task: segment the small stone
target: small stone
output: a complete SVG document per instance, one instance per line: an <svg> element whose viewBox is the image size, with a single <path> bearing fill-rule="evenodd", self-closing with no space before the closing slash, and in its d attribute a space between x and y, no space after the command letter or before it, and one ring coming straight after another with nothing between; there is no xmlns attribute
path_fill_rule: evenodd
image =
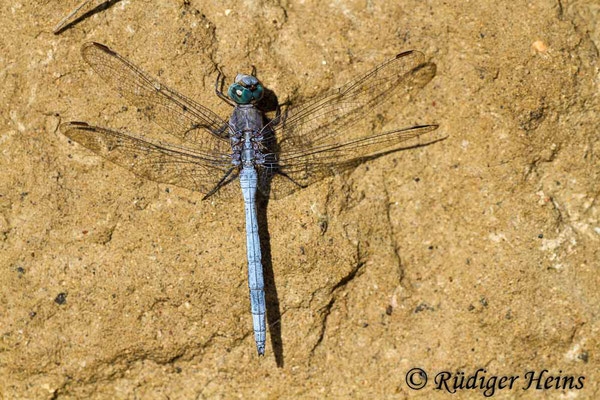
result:
<svg viewBox="0 0 600 400"><path fill-rule="evenodd" d="M54 300L57 304L62 305L65 303L66 303L66 298L67 294L63 292L61 293L59 293Z"/></svg>
<svg viewBox="0 0 600 400"><path fill-rule="evenodd" d="M534 50L540 53L545 53L548 49L546 45L543 41L539 40L537 40L533 42L531 46Z"/></svg>

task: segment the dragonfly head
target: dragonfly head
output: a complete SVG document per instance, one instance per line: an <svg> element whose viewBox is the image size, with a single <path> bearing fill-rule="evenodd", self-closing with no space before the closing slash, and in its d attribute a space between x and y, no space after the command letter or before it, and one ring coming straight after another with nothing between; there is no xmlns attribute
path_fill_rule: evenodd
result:
<svg viewBox="0 0 600 400"><path fill-rule="evenodd" d="M229 97L237 104L245 104L254 103L258 101L262 98L264 90L262 85L256 77L248 75L238 74L235 79L234 83L229 87L228 92Z"/></svg>

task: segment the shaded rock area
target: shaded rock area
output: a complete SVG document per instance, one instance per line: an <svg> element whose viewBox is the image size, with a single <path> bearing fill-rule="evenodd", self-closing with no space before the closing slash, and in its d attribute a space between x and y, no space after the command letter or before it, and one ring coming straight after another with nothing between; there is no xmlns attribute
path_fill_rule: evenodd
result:
<svg viewBox="0 0 600 400"><path fill-rule="evenodd" d="M600 10L597 1L479 1L473 2L336 0L178 1L122 0L55 35L51 31L77 0L2 1L0 10L0 399L406 398L448 398L448 392L435 389L435 376L442 371L474 373L482 367L488 376L520 376L514 389L497 389L495 398L599 399L600 229L600 80L599 76ZM80 57L80 45L91 40L105 43L160 80L227 118L230 108L213 94L217 65L231 78L256 66L260 80L283 101L296 102L338 85L407 49L420 50L437 65L437 76L404 108L388 107L362 128L368 134L397 127L435 123L448 139L430 146L386 155L343 175L327 179L282 200L270 201L261 216L269 318L266 356L258 359L253 341L246 275L243 201L202 200L202 194L142 180L70 142L58 130L59 123L75 120L141 133L160 129L108 88ZM547 375L585 377L583 386L523 390L526 372L546 370ZM422 391L411 390L404 378L415 366L425 370L430 380ZM483 398L483 389L460 389L457 398Z"/></svg>

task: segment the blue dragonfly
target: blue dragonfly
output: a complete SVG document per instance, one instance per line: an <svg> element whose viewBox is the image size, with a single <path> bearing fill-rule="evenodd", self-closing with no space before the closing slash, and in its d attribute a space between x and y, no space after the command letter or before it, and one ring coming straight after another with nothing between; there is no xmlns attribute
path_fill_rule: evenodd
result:
<svg viewBox="0 0 600 400"><path fill-rule="evenodd" d="M165 184L175 185L205 194L204 198L239 196L239 189L233 182L239 180L245 206L248 279L254 335L258 354L264 355L266 337L264 280L256 208L257 191L267 198L279 199L325 177L349 170L364 162L389 152L431 144L443 138L432 134L438 125L419 125L345 140L353 125L377 110L389 99L406 100L410 94L426 85L435 76L436 66L426 61L422 53L415 51L403 52L343 86L295 105L288 105L282 112L278 106L276 116L269 120L259 107L266 89L254 75L238 74L224 95L223 90L225 78L219 69L215 85L216 95L234 108L228 121L191 99L167 87L103 44L92 42L82 45L82 55L85 61L114 89L168 133L156 139L145 134L140 136L75 121L61 124L61 132L69 138L95 153L143 178Z"/></svg>

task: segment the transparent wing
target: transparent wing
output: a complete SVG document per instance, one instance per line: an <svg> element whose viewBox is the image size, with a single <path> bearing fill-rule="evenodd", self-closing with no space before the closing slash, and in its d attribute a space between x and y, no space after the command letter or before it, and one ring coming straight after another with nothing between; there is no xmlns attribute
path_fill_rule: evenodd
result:
<svg viewBox="0 0 600 400"><path fill-rule="evenodd" d="M140 177L161 183L169 184L204 193L210 193L216 188L223 187L235 179L237 172L232 166L230 155L198 151L165 143L154 142L140 137L100 127L91 126L84 122L70 122L61 125L61 132L69 138L108 160L129 170Z"/></svg>
<svg viewBox="0 0 600 400"><path fill-rule="evenodd" d="M378 157L391 152L428 145L444 139L442 135L431 133L437 129L438 125L422 125L396 130L361 138L338 144L316 146L308 150L299 150L281 154L274 153L267 156L264 166L260 171L261 180L259 187L264 194L276 199L284 197L310 184L329 176L337 174L356 167L361 163Z"/></svg>
<svg viewBox="0 0 600 400"><path fill-rule="evenodd" d="M217 115L205 107L165 86L145 73L130 62L102 44L93 42L84 44L81 51L84 59L110 86L126 98L152 120L181 141L197 150L222 153L226 152L229 147L227 140L228 134L228 124Z"/></svg>
<svg viewBox="0 0 600 400"><path fill-rule="evenodd" d="M296 106L292 106L279 118L267 124L264 132L267 161L261 172L261 190L274 198L280 198L321 179L353 168L365 161L390 152L433 143L441 139L439 135L430 134L438 125L424 125L395 130L371 136L360 135L360 131L347 129L369 115L373 115L387 100L395 99L394 107L401 107L403 101L407 101L412 92L423 87L436 75L436 65L425 61L424 54L414 51L402 53L378 66L366 74L339 88Z"/></svg>
<svg viewBox="0 0 600 400"><path fill-rule="evenodd" d="M409 51L400 54L378 66L366 74L339 88L296 106L290 106L279 119L274 120L271 128L277 140L281 153L309 150L316 146L329 143L333 144L340 141L340 132L347 133L349 127L369 115L373 115L384 102L393 98L398 100L415 88L423 87L435 76L436 70L435 64L427 63L423 54L416 51Z"/></svg>

